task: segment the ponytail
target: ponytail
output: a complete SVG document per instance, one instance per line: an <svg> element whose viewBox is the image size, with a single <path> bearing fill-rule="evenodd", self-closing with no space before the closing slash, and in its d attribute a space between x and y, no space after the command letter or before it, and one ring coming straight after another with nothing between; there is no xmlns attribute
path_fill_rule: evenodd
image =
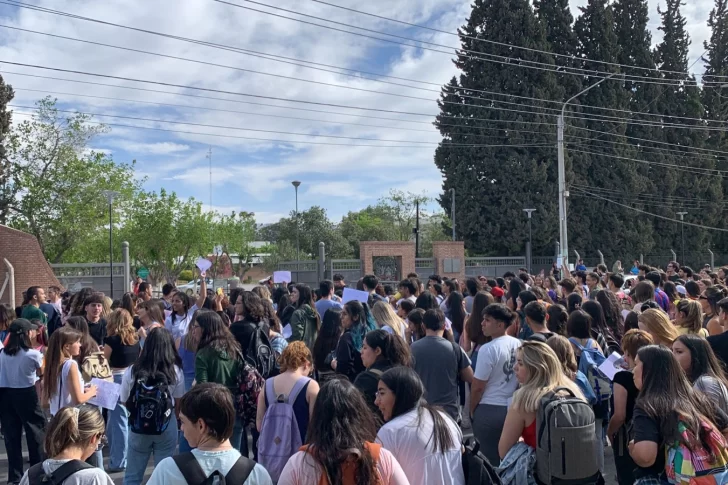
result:
<svg viewBox="0 0 728 485"><path fill-rule="evenodd" d="M412 360L411 354L409 349L402 338L398 336L381 329L377 329L367 333L365 339L368 346L373 349L379 348L381 351L380 359L390 361L393 366L411 366Z"/></svg>
<svg viewBox="0 0 728 485"><path fill-rule="evenodd" d="M45 438L45 450L49 458L56 457L71 447L86 447L94 437L102 435L105 431L105 426L103 418L98 408L88 405L82 405L77 407L67 407L60 409L51 420Z"/></svg>

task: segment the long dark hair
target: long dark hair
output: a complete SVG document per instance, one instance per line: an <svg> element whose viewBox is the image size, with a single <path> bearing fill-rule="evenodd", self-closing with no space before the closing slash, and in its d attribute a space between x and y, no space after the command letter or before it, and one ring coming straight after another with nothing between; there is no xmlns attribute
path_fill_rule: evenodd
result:
<svg viewBox="0 0 728 485"><path fill-rule="evenodd" d="M508 297L512 300L514 309L517 308L517 299L520 293L526 290L526 284L518 278L512 278L509 283L509 288Z"/></svg>
<svg viewBox="0 0 728 485"><path fill-rule="evenodd" d="M612 334L616 339L619 343L625 332L624 327L624 320L622 316L620 304L615 294L608 290L598 290L595 296L596 300L602 307L606 323Z"/></svg>
<svg viewBox="0 0 728 485"><path fill-rule="evenodd" d="M387 360L394 366L412 366L412 357L409 348L401 337L385 331L381 329L377 329L367 333L365 337L366 344L372 349L381 349L381 353L378 360Z"/></svg>
<svg viewBox="0 0 728 485"><path fill-rule="evenodd" d="M414 341L421 339L426 335L426 331L424 325L423 318L426 311L420 308L416 308L410 312L407 317L408 323L412 325L415 328L414 335L412 335Z"/></svg>
<svg viewBox="0 0 728 485"><path fill-rule="evenodd" d="M150 377L163 380L168 384L176 384L177 378L177 373L175 367L182 368L182 362L179 356L171 333L164 328L158 327L151 330L146 339L140 355L133 365L133 381L135 382L141 378Z"/></svg>
<svg viewBox="0 0 728 485"><path fill-rule="evenodd" d="M437 298L429 292L423 292L416 298L415 305L416 308L420 308L424 310L439 308L439 304L437 302ZM450 296L454 293L458 292L451 292Z"/></svg>
<svg viewBox="0 0 728 485"><path fill-rule="evenodd" d="M721 365L712 348L705 338L695 334L685 334L676 338L689 350L691 357L691 363L690 372L688 376L689 380L693 383L701 376L706 375L719 381L728 389L728 383Z"/></svg>
<svg viewBox="0 0 728 485"><path fill-rule="evenodd" d="M477 345L482 345L490 340L489 337L485 336L482 330L482 313L485 308L494 302L494 297L489 293L480 290L474 297L472 306L472 310L466 322L467 333L469 340Z"/></svg>
<svg viewBox="0 0 728 485"><path fill-rule="evenodd" d="M264 321L267 321L270 329L277 333L281 333L282 329L280 321L274 309L271 301L265 298L261 298L261 302L263 309L264 317Z"/></svg>
<svg viewBox="0 0 728 485"><path fill-rule="evenodd" d="M429 405L424 398L424 385L416 372L411 368L399 366L386 371L381 375L380 379L392 392L395 396L395 401L392 413L391 420L416 408L418 415L417 428L419 428L424 410L429 412L433 421L433 431L428 443L432 442L432 451L436 453L443 453L451 449L455 444L446 418L439 408Z"/></svg>
<svg viewBox="0 0 728 485"><path fill-rule="evenodd" d="M719 313L718 302L725 297L728 292L726 290L723 286L715 286L711 287L707 287L704 291L706 299L710 307L712 312L712 316L717 316Z"/></svg>
<svg viewBox="0 0 728 485"><path fill-rule="evenodd" d="M352 335L352 340L355 347L360 352L363 343L363 339L366 333L372 330L376 329L376 323L370 313L367 305L355 300L347 302L344 306L344 309L349 315L352 321L352 325L348 330Z"/></svg>
<svg viewBox="0 0 728 485"><path fill-rule="evenodd" d="M85 316L86 312L85 313L84 301L90 296L94 294L94 289L89 287L84 287L76 293L71 296L68 303L66 315L71 316Z"/></svg>
<svg viewBox="0 0 728 485"><path fill-rule="evenodd" d="M591 326L592 331L603 336L608 341L616 342L618 344L619 342L614 335L611 330L607 325L603 308L597 301L589 300L584 302L581 308L590 315L592 319ZM607 349L602 350L606 353Z"/></svg>
<svg viewBox="0 0 728 485"><path fill-rule="evenodd" d="M572 293L567 296L566 304L567 302L567 310L569 314L573 313L575 311L580 309L583 301L582 297L576 293Z"/></svg>
<svg viewBox="0 0 728 485"><path fill-rule="evenodd" d="M69 317L65 325L78 331L82 334L81 343L81 347L80 354L74 359L80 364L82 364L85 358L92 353L99 351L99 347L95 340L91 337L87 320L81 316Z"/></svg>
<svg viewBox="0 0 728 485"><path fill-rule="evenodd" d="M677 290L677 285L673 282L668 280L668 281L664 283L663 291L665 292L668 297L670 304L681 298Z"/></svg>
<svg viewBox="0 0 728 485"><path fill-rule="evenodd" d="M306 441L309 445L308 452L323 469L331 484L342 483L342 464L348 461L352 455L358 455L357 464L357 483L369 485L377 482L378 476L375 460L365 445L365 442L373 442L376 437L376 423L374 415L361 394L349 381L342 379L332 379L322 386L316 400L308 428Z"/></svg>
<svg viewBox="0 0 728 485"><path fill-rule="evenodd" d="M636 354L642 365L642 385L635 405L660 423L660 445L684 441L678 429L678 421L682 421L700 440L706 450L712 450L708 445L706 433L701 424L703 418L709 419L715 427L716 419L716 407L698 391L694 390L670 349L660 345L648 345L640 349Z"/></svg>
<svg viewBox="0 0 728 485"><path fill-rule="evenodd" d="M132 316L136 315L136 302L137 296L130 292L126 292L122 297L120 307L126 310Z"/></svg>
<svg viewBox="0 0 728 485"><path fill-rule="evenodd" d="M315 303L313 298L313 294L310 287L304 284L299 284L293 285L297 290L299 294L298 299L296 303L296 309L300 309L304 304L308 305L314 310L313 313L316 319L316 329L319 330L321 326L321 321L319 313L315 309Z"/></svg>
<svg viewBox="0 0 728 485"><path fill-rule="evenodd" d="M323 322L316 338L313 348L313 359L314 365L317 370L325 369L329 367L325 362L326 358L332 351L336 349L337 343L343 332L343 328L341 322L341 316L342 310L338 308L329 308L324 314Z"/></svg>
<svg viewBox="0 0 728 485"><path fill-rule="evenodd" d="M462 335L467 314L463 306L464 299L462 294L459 292L452 292L448 297L448 306L450 319L452 324L452 328L456 331L458 335Z"/></svg>
<svg viewBox="0 0 728 485"><path fill-rule="evenodd" d="M197 349L197 353L208 346L221 354L225 354L229 357L236 359L242 353L239 344L221 317L215 312L208 310L199 310L195 315L195 322L199 326L201 331L200 340Z"/></svg>
<svg viewBox="0 0 728 485"><path fill-rule="evenodd" d="M547 310L547 324L549 331L563 336L567 336L566 326L568 321L569 315L565 307L559 304L552 304Z"/></svg>
<svg viewBox="0 0 728 485"><path fill-rule="evenodd" d="M179 298L183 305L184 311L184 318L186 318L189 312L191 305L191 301L189 296L185 292L181 291L177 291L173 298ZM176 311L172 310L170 317L171 323L173 326L175 321L178 316Z"/></svg>

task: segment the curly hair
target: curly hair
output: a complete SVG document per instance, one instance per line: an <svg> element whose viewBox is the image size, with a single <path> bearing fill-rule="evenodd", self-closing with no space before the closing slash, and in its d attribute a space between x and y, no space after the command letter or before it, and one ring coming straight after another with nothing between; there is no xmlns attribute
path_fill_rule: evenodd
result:
<svg viewBox="0 0 728 485"><path fill-rule="evenodd" d="M297 341L289 344L283 351L278 360L280 368L280 372L293 371L308 364L312 365L313 358L311 353L307 346L301 341Z"/></svg>

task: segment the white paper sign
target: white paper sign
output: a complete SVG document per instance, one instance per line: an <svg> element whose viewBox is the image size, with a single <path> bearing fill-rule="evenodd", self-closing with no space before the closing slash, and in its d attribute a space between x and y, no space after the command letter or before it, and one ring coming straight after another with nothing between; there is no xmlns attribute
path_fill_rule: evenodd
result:
<svg viewBox="0 0 728 485"><path fill-rule="evenodd" d="M369 293L365 291L358 290L350 288L344 288L342 299L342 303L344 304L350 301L358 301L362 303L367 303L369 298Z"/></svg>
<svg viewBox="0 0 728 485"><path fill-rule="evenodd" d="M106 381L96 378L92 378L91 384L97 386L97 395L88 401L88 403L110 410L114 410L119 400L120 392L120 385L113 382Z"/></svg>
<svg viewBox="0 0 728 485"><path fill-rule="evenodd" d="M562 257L558 257L557 260L557 268L560 270L562 268L563 264L563 259Z"/></svg>
<svg viewBox="0 0 728 485"><path fill-rule="evenodd" d="M291 272L289 271L275 271L273 275L273 282L276 283L287 283L291 282Z"/></svg>
<svg viewBox="0 0 728 485"><path fill-rule="evenodd" d="M282 330L282 336L287 339L291 337L292 335L292 328L290 324L288 324L284 326Z"/></svg>
<svg viewBox="0 0 728 485"><path fill-rule="evenodd" d="M622 371L626 369L626 363L623 357L614 351L598 368L603 374L611 380L613 380L616 373Z"/></svg>
<svg viewBox="0 0 728 485"><path fill-rule="evenodd" d="M195 264L199 268L201 272L205 272L212 266L212 262L205 258L199 257L201 258L198 258Z"/></svg>

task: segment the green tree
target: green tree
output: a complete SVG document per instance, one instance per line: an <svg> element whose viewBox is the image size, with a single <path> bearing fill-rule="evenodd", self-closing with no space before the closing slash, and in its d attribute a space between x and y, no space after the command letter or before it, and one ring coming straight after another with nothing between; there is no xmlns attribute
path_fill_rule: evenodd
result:
<svg viewBox="0 0 728 485"><path fill-rule="evenodd" d="M229 215L216 215L213 226L212 235L215 245L220 248L220 255L227 257L233 266L233 273L242 279L250 266L251 257L257 250L250 245L255 240L256 226L254 214L246 212L233 212Z"/></svg>
<svg viewBox="0 0 728 485"><path fill-rule="evenodd" d="M500 56L554 65L553 56L521 50L516 53L509 45L517 45L540 50L548 48L544 30L527 0L476 0L467 23L460 30L461 51L455 62L461 73L442 88L436 125L444 139L436 149L435 162L444 177L444 191L437 201L447 213L451 207L451 188L455 188L457 200L456 209L457 231L469 251L480 254L507 255L524 253L527 236L527 223L522 211L527 205L537 208L539 217L534 220L534 251L551 251L552 243L558 232L556 145L553 110L538 107L528 108L533 114L518 113L501 102L523 103L518 96L563 101L563 87L559 86L553 73L544 70L528 69L510 63L498 64L483 59ZM493 100L472 98L482 96L482 90L509 94L505 96L492 96ZM482 144L487 146L455 147L449 143ZM500 44L488 44L478 40L491 40Z"/></svg>
<svg viewBox="0 0 728 485"><path fill-rule="evenodd" d="M9 225L32 234L37 238L46 258L53 263L62 262L66 253L79 244L83 245L87 239L95 237L101 228L108 224L108 203L103 191L112 190L120 194L115 204L117 221L118 215L125 205L130 203L141 184L134 176L134 164L117 164L106 154L87 150L89 142L98 135L109 130L102 125L89 125L89 116L81 114L64 117L56 109L54 100L46 98L37 103L37 111L32 120L25 121L14 127L9 138L7 149L10 162L10 181L7 192L9 199Z"/></svg>
<svg viewBox="0 0 728 485"><path fill-rule="evenodd" d="M284 243L296 248L297 234L300 240L300 259L305 260L318 258L319 242L325 242L327 255L333 258L344 258L352 256L352 248L334 224L327 217L326 210L318 206L313 206L307 210L300 211L298 217L299 225L297 231L295 210L291 212L290 217L282 219L275 224L265 227L261 235L271 237L267 240L275 243L282 248Z"/></svg>
<svg viewBox="0 0 728 485"><path fill-rule="evenodd" d="M1 75L0 77L0 224L7 224L10 210L9 206L13 198L11 195L11 164L8 155L6 145L11 126L11 118L12 112L7 110L7 105L14 97L14 92L11 86L6 84Z"/></svg>
<svg viewBox="0 0 728 485"><path fill-rule="evenodd" d="M391 211L386 207L379 205L374 206L369 206L357 212L349 212L342 220L338 227L343 238L347 241L353 252L355 258L359 258L359 243L362 241L382 241L397 240L397 235L391 215Z"/></svg>
<svg viewBox="0 0 728 485"><path fill-rule="evenodd" d="M213 241L211 230L213 223L213 213L202 211L202 204L194 199L182 200L174 192L169 193L162 189L158 192L141 192L134 203L127 210L125 223L122 231L125 237L130 243L130 259L150 270L150 279L155 283L164 279L168 282L174 283L182 270L191 268L198 257L207 255L212 251Z"/></svg>

